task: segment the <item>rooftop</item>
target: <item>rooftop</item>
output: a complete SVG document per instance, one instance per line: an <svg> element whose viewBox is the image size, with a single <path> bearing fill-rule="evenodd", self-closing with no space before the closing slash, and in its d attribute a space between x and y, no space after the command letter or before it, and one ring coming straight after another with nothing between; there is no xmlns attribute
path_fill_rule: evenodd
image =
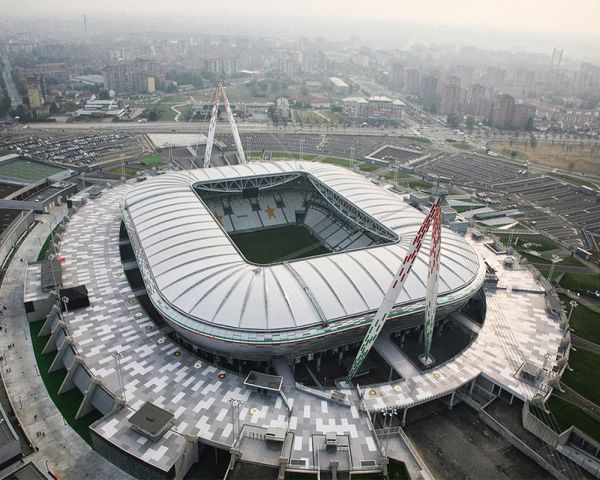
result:
<svg viewBox="0 0 600 480"><path fill-rule="evenodd" d="M197 322L241 330L286 330L354 318L373 312L378 308L395 272L388 266L402 261L412 240L423 222L424 214L407 205L401 197L374 184L364 177L344 168L316 163L286 161L253 163L243 166L220 167L173 173L141 183L127 193L123 206L127 214L126 226L147 266L141 270L150 292L156 288L168 303L165 313L172 317L179 312L186 317L176 319L192 329L202 328ZM310 175L312 182L341 196L347 204L356 207L360 215L368 216L397 238L390 243L268 265L258 269L240 254L213 213L196 195L190 186L203 182L273 175L293 175ZM441 302L450 302L453 295L466 295L465 290L474 288L481 268L479 257L463 238L444 228L443 234L439 297ZM412 274L398 300L398 305L409 305L425 299L429 243L427 239ZM238 286L240 294L232 294Z"/></svg>

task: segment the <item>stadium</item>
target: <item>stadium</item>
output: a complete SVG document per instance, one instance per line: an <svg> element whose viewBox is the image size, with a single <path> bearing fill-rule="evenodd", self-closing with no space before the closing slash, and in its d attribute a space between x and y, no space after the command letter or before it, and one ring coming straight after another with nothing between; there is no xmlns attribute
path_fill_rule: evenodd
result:
<svg viewBox="0 0 600 480"><path fill-rule="evenodd" d="M450 411L461 402L479 411L499 396L537 410L556 386L569 358L570 336L565 312L556 306L547 281L485 235L472 229L455 234L450 216L445 219L439 195L418 195L397 191L359 172L319 161L247 161L231 115L234 146L231 165L215 167L211 153L214 124L209 131L203 169L160 171L154 175L86 188L53 210L52 218L35 224L19 249L39 261L11 262L9 274L25 282L6 286L13 298L23 297L24 322L29 322L42 376L55 375L56 399L74 399L64 420L77 427L99 454L135 478L195 478L212 464L221 468L218 478L249 478L248 468L262 478L340 478L393 476L392 463L404 465L409 478L434 478L401 429L433 408ZM396 162L399 152L387 149L383 155Z"/></svg>
<svg viewBox="0 0 600 480"><path fill-rule="evenodd" d="M205 351L238 359L267 360L276 355L296 357L360 342L412 240L423 222L424 215L407 204L396 194L387 191L354 172L339 167L308 162L284 161L178 172L165 175L137 186L127 193L121 208L124 224L152 304L182 339ZM485 275L485 267L478 255L463 238L446 229L443 236L438 309L439 319L459 309L481 289ZM429 245L428 240L419 255L412 274L386 324L386 331L393 332L423 322Z"/></svg>

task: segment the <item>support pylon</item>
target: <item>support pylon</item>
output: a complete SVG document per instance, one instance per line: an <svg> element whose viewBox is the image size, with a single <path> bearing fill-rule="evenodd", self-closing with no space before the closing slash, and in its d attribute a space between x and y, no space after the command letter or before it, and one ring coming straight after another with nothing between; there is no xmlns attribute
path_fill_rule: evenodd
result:
<svg viewBox="0 0 600 480"><path fill-rule="evenodd" d="M430 352L437 301L437 291L439 272L439 260L441 244L441 207L439 198L434 204L422 224L405 257L403 262L389 287L380 307L374 317L348 375L349 380L354 377L376 340L384 325L386 320L391 312L409 274L422 245L425 235L433 223L427 286L427 293L425 311L425 348L424 359L430 359Z"/></svg>
<svg viewBox="0 0 600 480"><path fill-rule="evenodd" d="M214 140L220 98L223 97L223 100L230 125L231 130L236 146L239 164L246 164L246 159L241 142L233 114L224 88L221 81L217 85L213 102L213 107L210 121L204 160L204 168L209 168Z"/></svg>

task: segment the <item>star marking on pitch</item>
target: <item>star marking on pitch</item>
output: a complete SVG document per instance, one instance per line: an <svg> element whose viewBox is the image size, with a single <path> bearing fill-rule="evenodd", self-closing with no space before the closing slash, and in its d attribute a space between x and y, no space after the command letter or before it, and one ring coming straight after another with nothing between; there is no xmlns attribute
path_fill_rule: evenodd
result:
<svg viewBox="0 0 600 480"><path fill-rule="evenodd" d="M266 207L265 211L267 214L269 219L276 218L275 211L275 209L269 206Z"/></svg>

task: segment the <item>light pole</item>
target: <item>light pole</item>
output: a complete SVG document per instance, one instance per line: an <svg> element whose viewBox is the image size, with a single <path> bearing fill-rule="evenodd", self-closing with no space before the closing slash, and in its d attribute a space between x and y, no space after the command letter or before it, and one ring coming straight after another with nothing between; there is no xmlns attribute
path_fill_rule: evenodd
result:
<svg viewBox="0 0 600 480"><path fill-rule="evenodd" d="M67 296L63 296L61 299L63 303L66 315L68 315L68 307L69 299Z"/></svg>
<svg viewBox="0 0 600 480"><path fill-rule="evenodd" d="M568 322L570 323L571 318L573 311L578 305L578 303L572 300L569 302L570 308L568 316Z"/></svg>
<svg viewBox="0 0 600 480"><path fill-rule="evenodd" d="M124 383L122 373L120 359L121 361L121 355L120 353L116 351L112 353L113 357L115 360L117 376L120 390L121 390L121 395L123 399L124 402L126 402L126 395L124 387Z"/></svg>
<svg viewBox="0 0 600 480"><path fill-rule="evenodd" d="M389 423L388 427L391 431L391 425L393 416L396 415L397 411L396 409L389 409L384 412L384 416L389 417ZM384 419L384 433L386 433L386 437L385 452L383 452L387 455L388 446L389 438L391 433L390 431L386 432L385 421Z"/></svg>
<svg viewBox="0 0 600 480"><path fill-rule="evenodd" d="M229 399L230 407L232 418L232 445L234 445L236 438L236 430L239 436L239 407L243 402L237 399Z"/></svg>
<svg viewBox="0 0 600 480"><path fill-rule="evenodd" d="M554 273L555 264L561 260L561 258L556 255L552 255L552 257L551 261L552 261L548 279L549 282L552 282L553 273Z"/></svg>

